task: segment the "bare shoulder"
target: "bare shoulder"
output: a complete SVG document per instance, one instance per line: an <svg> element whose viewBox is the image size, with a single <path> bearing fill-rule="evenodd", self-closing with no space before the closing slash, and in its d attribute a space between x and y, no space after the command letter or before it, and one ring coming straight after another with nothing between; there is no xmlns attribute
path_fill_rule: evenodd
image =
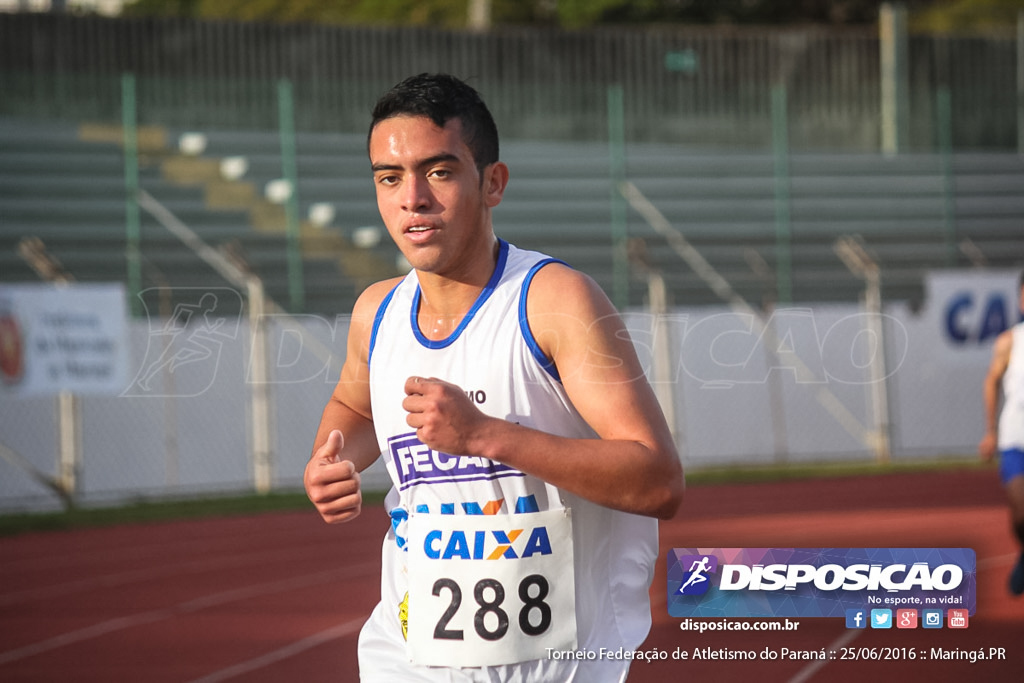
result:
<svg viewBox="0 0 1024 683"><path fill-rule="evenodd" d="M998 335L994 343L993 350L994 355L1009 355L1013 345L1013 326Z"/></svg>
<svg viewBox="0 0 1024 683"><path fill-rule="evenodd" d="M377 282L367 287L360 295L354 305L352 315L354 319L363 319L368 317L372 321L385 297L403 280L401 276Z"/></svg>
<svg viewBox="0 0 1024 683"><path fill-rule="evenodd" d="M572 313L576 315L590 315L595 318L617 313L610 301L598 284L589 276L562 263L554 262L544 266L535 274L528 293L528 314L532 320L535 314L540 316Z"/></svg>
<svg viewBox="0 0 1024 683"><path fill-rule="evenodd" d="M987 376L989 381L997 381L1007 369L1009 365L1011 352L1013 343L1013 327L999 334L993 344L991 362Z"/></svg>
<svg viewBox="0 0 1024 683"><path fill-rule="evenodd" d="M399 277L376 282L365 289L357 299L353 307L351 322L348 335L348 359L357 359L365 365L375 317L380 306L389 293L400 283L403 278Z"/></svg>
<svg viewBox="0 0 1024 683"><path fill-rule="evenodd" d="M536 273L527 296L527 323L544 356L555 363L564 384L568 385L574 381L616 383L640 378L642 374L630 336L620 315L602 289L590 276L562 264L554 263L544 267Z"/></svg>
<svg viewBox="0 0 1024 683"><path fill-rule="evenodd" d="M369 389L369 351L374 319L378 309L386 296L401 280L400 277L374 283L362 292L354 305L347 338L347 348L339 379L332 395L332 403L346 408L370 420L371 412Z"/></svg>

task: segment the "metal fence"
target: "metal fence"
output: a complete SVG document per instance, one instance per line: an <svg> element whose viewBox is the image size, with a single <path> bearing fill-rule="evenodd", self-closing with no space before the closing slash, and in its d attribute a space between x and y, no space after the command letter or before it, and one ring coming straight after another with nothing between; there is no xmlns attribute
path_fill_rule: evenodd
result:
<svg viewBox="0 0 1024 683"><path fill-rule="evenodd" d="M505 28L482 34L428 29L386 29L155 19L116 19L39 14L0 14L0 114L78 115L82 107L116 118L119 105L118 76L126 72L159 82L139 108L142 120L184 126L198 118L215 127L273 127L272 86L282 78L294 83L301 130L362 130L367 109L381 89L413 73L443 69L469 79L485 93L508 137L602 139L608 134L605 93L610 84L623 87L627 139L750 146L770 144L773 91L787 92L790 142L795 147L873 151L879 148L882 78L881 42L875 29L840 30L820 28L749 29L663 26L572 31ZM938 122L948 112L952 125L951 144L957 147L1015 148L1021 103L1016 76L1019 49L1013 36L938 37L910 36L899 82L906 107L907 149L931 149L940 145Z"/></svg>
<svg viewBox="0 0 1024 683"><path fill-rule="evenodd" d="M959 389L980 384L988 358L980 343L954 353L957 362L949 363L950 349L932 325L941 315L919 315L897 305L878 318L853 305L777 309L768 320L725 308L676 309L662 316L632 311L625 320L671 425L686 468L866 461L889 455L894 462L971 453L984 423L978 393ZM209 290L182 291L208 314L180 325L159 316L132 322L127 341L130 383L120 396L79 396L73 498L83 506L227 492L298 489L321 412L337 378L349 322L347 317L269 315L263 319L269 360L265 382L255 380L251 328L247 319L219 313L221 304L229 311L243 292L221 289L212 307L201 302ZM0 511L59 507L61 500L42 480L57 475L60 425L53 397L23 398L0 394ZM879 406L870 364L881 350L865 339L868 324L884 323L887 404ZM362 476L367 490L386 490L389 480L380 462ZM256 409L258 394L268 402L264 420ZM770 328L788 342L779 346L766 331ZM1012 290L1016 272L1003 273Z"/></svg>

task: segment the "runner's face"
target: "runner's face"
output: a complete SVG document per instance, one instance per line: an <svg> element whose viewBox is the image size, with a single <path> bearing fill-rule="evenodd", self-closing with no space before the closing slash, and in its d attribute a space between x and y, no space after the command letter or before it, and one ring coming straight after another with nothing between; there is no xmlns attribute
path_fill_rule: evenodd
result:
<svg viewBox="0 0 1024 683"><path fill-rule="evenodd" d="M503 164L495 163L485 168L481 177L469 148L463 138L461 121L452 118L442 129L425 117L399 116L379 122L371 133L369 148L379 211L392 238L407 260L419 271L459 278L485 260L489 269L494 240L490 222L490 210L500 202L507 177Z"/></svg>

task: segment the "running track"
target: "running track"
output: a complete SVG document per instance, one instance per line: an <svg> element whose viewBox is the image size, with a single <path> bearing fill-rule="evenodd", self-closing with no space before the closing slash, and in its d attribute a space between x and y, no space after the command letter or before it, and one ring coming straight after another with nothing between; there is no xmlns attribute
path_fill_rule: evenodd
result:
<svg viewBox="0 0 1024 683"><path fill-rule="evenodd" d="M633 664L631 683L673 680L844 681L1024 681L1024 600L1009 599L1004 584L1016 552L995 471L966 471L691 488L678 516L661 527L662 557L651 589L655 627L644 648L760 650L837 650L842 647L1005 648L1008 660L971 663L964 661L670 661ZM358 629L378 598L379 544L388 521L376 506L348 525L328 528L313 511L25 535L0 539L0 681L150 682L277 681L357 681L356 644ZM665 611L665 554L670 547L973 547L978 556L978 609L967 630L848 631L841 619L802 620L797 632L682 632Z"/></svg>

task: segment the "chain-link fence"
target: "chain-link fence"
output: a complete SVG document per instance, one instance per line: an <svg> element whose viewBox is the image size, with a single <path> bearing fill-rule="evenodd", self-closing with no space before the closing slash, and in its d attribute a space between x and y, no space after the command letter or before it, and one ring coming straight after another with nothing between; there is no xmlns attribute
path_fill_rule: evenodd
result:
<svg viewBox="0 0 1024 683"><path fill-rule="evenodd" d="M767 319L723 307L673 310L670 314L632 313L626 316L638 352L672 425L686 468L767 465L888 458L894 461L970 453L983 425L979 392L987 356L977 350L952 366L943 360L945 342L930 323L937 319L896 307L877 319L854 305L779 309ZM152 318L132 323L129 338L131 381L119 397L78 396L79 450L73 497L82 504L257 490L262 479L271 490L298 490L322 409L334 386L343 357L348 318L270 315L263 320L268 352L266 382L257 383L250 320L217 310L221 301L230 312L238 291L196 289L178 294L179 301L192 301L191 318L183 305L176 319ZM6 456L0 463L0 507L7 509L54 507L61 501L41 479L58 477L60 422L56 397L24 398L0 395L0 440ZM884 359L887 403L879 423L870 369ZM363 476L367 489L386 489L387 478L380 463ZM885 352L882 357L870 324L884 320ZM261 435L269 435L267 454L258 453ZM266 396L268 410L259 413L257 401ZM1012 290L1013 272L1004 277Z"/></svg>
<svg viewBox="0 0 1024 683"><path fill-rule="evenodd" d="M778 91L786 92L790 143L797 149L879 150L892 130L894 148L903 151L934 150L940 143L940 120L948 114L951 144L957 148L1016 149L1022 103L1016 73L1020 49L1012 33L956 36L910 35L902 21L900 29L801 27L754 28L663 25L570 31L507 28L481 33L427 29L346 27L154 18L112 19L53 14L0 14L0 113L22 116L120 118L120 76L127 72L150 85L139 89L139 121L167 126L226 128L273 128L278 123L274 88L282 79L294 84L298 128L310 131L362 131L367 110L384 87L422 71L447 71L466 78L485 94L507 138L601 140L607 137L605 89L622 87L625 106L624 133L631 142L698 144L745 148L768 144L773 135L772 112Z"/></svg>

